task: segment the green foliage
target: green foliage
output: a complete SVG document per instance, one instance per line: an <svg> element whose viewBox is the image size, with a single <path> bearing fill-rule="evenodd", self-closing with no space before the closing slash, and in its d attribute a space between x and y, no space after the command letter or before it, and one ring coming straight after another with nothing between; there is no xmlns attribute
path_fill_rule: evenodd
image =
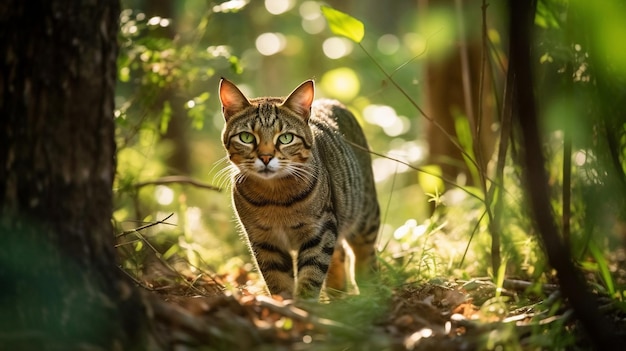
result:
<svg viewBox="0 0 626 351"><path fill-rule="evenodd" d="M334 34L344 36L356 43L360 43L364 36L364 26L362 22L347 14L327 6L322 6L321 9L322 13L328 22L330 29Z"/></svg>
<svg viewBox="0 0 626 351"><path fill-rule="evenodd" d="M173 25L172 20L156 16L149 18L142 12L135 12L128 9L123 11L120 19L121 23L120 40L121 46L118 60L120 101L118 103L117 117L124 120L142 117L136 124L144 127L154 120L160 126L159 130L163 135L167 130L172 111L172 105L176 104L176 109L185 108L189 117L193 119L192 127L202 129L210 93L205 90L204 83L215 75L215 67L218 61L227 61L237 73L242 71L239 59L232 54L227 46L220 45L205 47L200 47L202 21L191 37L185 39L160 33ZM172 95L175 93L183 95L184 99Z"/></svg>
<svg viewBox="0 0 626 351"><path fill-rule="evenodd" d="M244 248L219 248L222 244L238 241L232 230L223 230L230 219L221 214L203 214L200 209L210 209L222 202L228 202L225 194L207 196L207 189L203 193L191 191L190 187L173 183L159 184L160 177L181 174L172 168L177 166L177 160L167 161L178 154L176 150L189 141L172 139L181 137L172 134L172 128L189 129L184 134L205 129L212 95L206 88L207 82L216 75L216 68L223 64L238 73L242 70L239 59L232 54L229 47L207 41L203 34L214 9L199 9L205 16L195 19L196 27L186 34L176 33L181 24L173 18L156 16L148 17L144 11L127 9L121 13L120 52L118 59L118 77L116 121L117 126L118 162L116 183L117 205L114 215L120 231L136 227L143 223L162 219L169 210L176 215L170 220L173 225L162 224L149 229L143 238L153 243L156 250L167 260L183 257L195 267L215 264L223 260L225 255L234 256ZM139 234L133 234L120 244L126 258L126 268L138 272L142 269L144 261L153 251L145 246L145 241L135 238ZM183 174L189 178L193 174Z"/></svg>
<svg viewBox="0 0 626 351"><path fill-rule="evenodd" d="M623 301L624 297L624 291L617 292L614 280L609 267L609 263L600 249L593 241L588 244L588 246L591 256L595 262L582 263L583 267L591 272L597 272L599 275L603 284L600 288L601 291L613 297Z"/></svg>

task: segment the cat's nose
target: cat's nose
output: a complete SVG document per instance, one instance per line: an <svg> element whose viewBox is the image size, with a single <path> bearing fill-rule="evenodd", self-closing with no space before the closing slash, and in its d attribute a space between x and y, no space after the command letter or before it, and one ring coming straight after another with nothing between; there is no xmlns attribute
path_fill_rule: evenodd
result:
<svg viewBox="0 0 626 351"><path fill-rule="evenodd" d="M259 157L266 166L269 162L270 162L273 157L272 155L259 155Z"/></svg>

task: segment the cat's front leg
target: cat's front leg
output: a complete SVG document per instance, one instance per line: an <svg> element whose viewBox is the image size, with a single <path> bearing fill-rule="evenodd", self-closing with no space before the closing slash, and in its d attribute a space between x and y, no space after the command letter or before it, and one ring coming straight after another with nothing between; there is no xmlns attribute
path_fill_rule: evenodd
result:
<svg viewBox="0 0 626 351"><path fill-rule="evenodd" d="M297 259L296 297L304 299L318 299L322 287L327 275L337 240L337 226L335 221L328 221L321 228L317 228L316 233L301 245L298 252Z"/></svg>
<svg viewBox="0 0 626 351"><path fill-rule="evenodd" d="M295 286L294 281L293 258L288 252L281 248L266 242L256 242L252 241L251 244L254 256L256 259L258 267L271 295L280 295L287 298L292 298Z"/></svg>

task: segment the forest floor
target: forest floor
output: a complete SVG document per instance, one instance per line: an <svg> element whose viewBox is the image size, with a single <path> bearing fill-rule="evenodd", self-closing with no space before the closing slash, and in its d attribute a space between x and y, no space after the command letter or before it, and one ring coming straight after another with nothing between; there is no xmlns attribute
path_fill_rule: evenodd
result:
<svg viewBox="0 0 626 351"><path fill-rule="evenodd" d="M184 279L160 279L159 283L143 281L157 336L153 349L180 350L528 350L549 349L586 350L592 348L569 306L561 297L557 285L551 284L538 285L522 280L506 279L499 290L490 279L478 279L406 283L397 285L382 283L364 288L359 296L347 296L327 302L295 302L251 292L247 287L257 278L255 274L240 268L239 272L218 276L191 274ZM622 333L626 330L626 312L615 299L597 295L601 308L617 332Z"/></svg>

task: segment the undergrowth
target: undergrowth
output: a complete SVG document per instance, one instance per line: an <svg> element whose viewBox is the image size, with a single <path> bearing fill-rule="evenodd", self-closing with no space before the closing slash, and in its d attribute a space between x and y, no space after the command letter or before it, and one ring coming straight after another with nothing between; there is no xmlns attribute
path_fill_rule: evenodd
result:
<svg viewBox="0 0 626 351"><path fill-rule="evenodd" d="M401 309L436 307L455 323L457 330L445 335L470 335L473 349L576 349L588 346L568 304L559 293L554 271L548 264L528 205L520 163L520 146L509 114L511 107L505 91L495 90L489 97L498 102L499 118L496 150L488 162L478 162L479 135L466 123L468 116L458 114L455 134L448 136L464 156L470 181L462 182L442 177L436 165L407 162L373 149L373 158L385 158L408 168L409 172L396 174L378 187L386 192L378 195L385 219L399 206L406 218L395 217L381 226L378 259L380 269L376 280L363 285L359 296L347 296L329 303L304 305L305 309L338 325L328 338L336 349L349 349L356 344L371 350L392 348L394 335L403 335L402 345L415 347L424 330L439 324L431 320L416 322L420 313L402 315ZM557 94L543 91L542 102L557 102L545 112L552 120L544 133L552 214L558 220L562 239L566 241L577 266L587 279L588 286L602 302L602 308L621 321L626 313L626 254L621 246L624 230L624 199L616 178L622 178L626 163L625 121L606 121L595 115L607 112L586 69L575 79L558 70L564 67L589 67L593 65L593 49L587 47L588 55L572 49L575 43L562 41L552 49L543 45L558 36L568 23L559 23L569 13L554 1L539 1L538 23L553 23L540 28L546 40L538 45L544 50L539 75L555 84L577 90L590 105L584 127L594 132L576 140L572 150L570 130L561 124L563 111L571 112ZM164 166L146 156L158 138L157 127L128 131L125 124L120 124L120 141L117 220L120 234L118 238L122 269L148 289L159 289L180 283L197 295L210 292L191 289L195 282L208 277L215 282L216 291L242 296L259 294L263 290L244 245L240 242L229 207L229 195L221 189L196 182L137 184L144 174L162 174ZM436 120L423 111L417 101L394 77L405 65L389 73L362 43L365 36L363 23L329 7L324 12L332 30L356 43L380 72L386 84L395 88L422 117L436 124ZM427 216L407 204L395 204L402 191L409 191L409 186L394 188L396 178L425 180L420 183L425 207L432 209ZM485 31L483 55L493 61L482 70L494 68L498 77L504 77L507 71L499 63L502 50ZM460 297L448 306L436 295L441 291ZM369 333L391 338L373 343ZM608 123L613 123L616 134L606 131ZM399 332L404 328L417 328L406 335ZM133 109L125 103L123 113ZM137 145L127 146L136 137Z"/></svg>

